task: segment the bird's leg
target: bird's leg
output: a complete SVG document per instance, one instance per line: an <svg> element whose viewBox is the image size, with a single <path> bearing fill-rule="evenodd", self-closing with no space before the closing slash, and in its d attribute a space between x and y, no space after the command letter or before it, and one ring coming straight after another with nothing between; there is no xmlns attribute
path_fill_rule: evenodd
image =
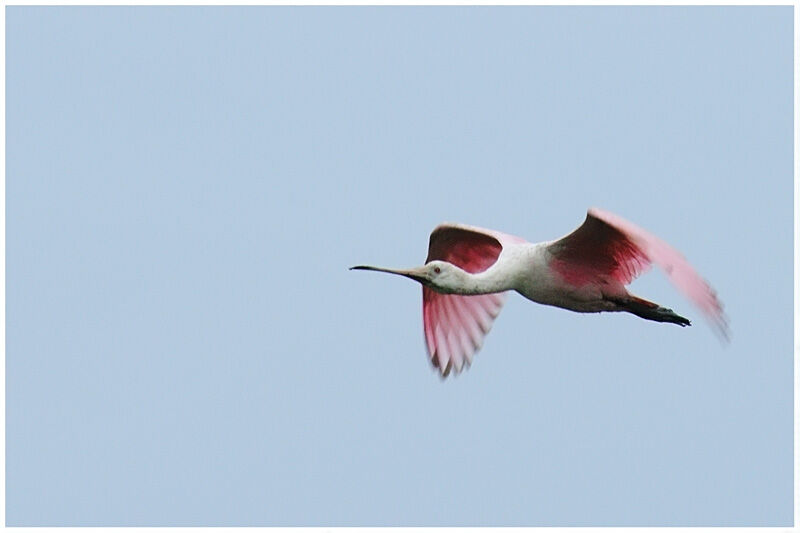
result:
<svg viewBox="0 0 800 533"><path fill-rule="evenodd" d="M677 314L669 308L662 307L655 303L629 294L626 298L606 298L618 306L620 311L625 311L645 319L659 322L672 323L677 324L683 327L691 325L689 320Z"/></svg>

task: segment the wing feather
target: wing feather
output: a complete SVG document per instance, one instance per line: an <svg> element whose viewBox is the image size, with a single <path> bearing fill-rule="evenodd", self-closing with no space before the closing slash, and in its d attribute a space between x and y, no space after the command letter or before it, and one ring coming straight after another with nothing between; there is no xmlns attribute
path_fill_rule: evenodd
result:
<svg viewBox="0 0 800 533"><path fill-rule="evenodd" d="M588 212L583 225L569 235L550 244L548 248L553 256L550 265L567 282L577 286L592 282L604 276L628 284L654 264L663 269L670 281L694 304L700 309L718 333L727 339L728 328L722 305L712 287L705 281L679 252L660 238L615 214L593 207Z"/></svg>
<svg viewBox="0 0 800 533"><path fill-rule="evenodd" d="M722 304L718 298L716 292L710 285L691 265L680 252L655 235L612 213L594 208L588 212L593 216L616 228L627 236L643 253L649 260L663 269L669 280L696 306L700 309L709 321L723 337L728 338L729 334L727 319L724 313Z"/></svg>
<svg viewBox="0 0 800 533"><path fill-rule="evenodd" d="M440 294L424 286L423 291L423 316L426 344L432 363L445 376L454 368L457 374L462 370L465 364L470 365L475 355L482 346L484 337L491 329L494 320L501 310L503 300L496 295L470 295Z"/></svg>
<svg viewBox="0 0 800 533"><path fill-rule="evenodd" d="M452 369L457 373L472 363L474 355L482 348L483 339L490 330L494 320L501 310L505 299L505 294L461 295L439 293L428 287L423 287L423 317L426 345L432 364L440 370L442 376L447 376ZM458 224L441 224L431 234L426 263L434 260L447 261L470 273L484 272L495 263L502 252L504 244L525 241L517 237L490 230Z"/></svg>

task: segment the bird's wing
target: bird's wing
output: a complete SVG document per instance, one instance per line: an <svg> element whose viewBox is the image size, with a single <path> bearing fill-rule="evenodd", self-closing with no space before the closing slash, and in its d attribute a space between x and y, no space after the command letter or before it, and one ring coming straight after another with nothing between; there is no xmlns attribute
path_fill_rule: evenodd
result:
<svg viewBox="0 0 800 533"><path fill-rule="evenodd" d="M612 213L592 207L588 212L584 224L568 235L547 245L553 257L549 265L567 282L580 286L600 276L607 276L627 285L653 263L664 270L669 280L691 301L697 306L720 334L728 336L726 319L716 293L679 252L658 237Z"/></svg>
<svg viewBox="0 0 800 533"><path fill-rule="evenodd" d="M432 364L439 369L443 377L448 375L454 368L457 374L466 365L471 365L474 354L481 348L484 336L490 331L493 321L500 311L505 299L505 293L477 295L468 295L442 294L423 286L423 316L425 339Z"/></svg>
<svg viewBox="0 0 800 533"><path fill-rule="evenodd" d="M427 287L423 287L423 321L427 349L433 365L438 368L443 376L447 376L453 368L459 373L465 365L471 364L473 356L480 348L484 337L489 331L495 318L501 310L505 297L504 293L465 296L439 293ZM483 272L494 264L502 251L504 243L523 241L518 238L498 232L470 226L455 224L442 224L432 231L426 263L435 260L447 261L470 273Z"/></svg>

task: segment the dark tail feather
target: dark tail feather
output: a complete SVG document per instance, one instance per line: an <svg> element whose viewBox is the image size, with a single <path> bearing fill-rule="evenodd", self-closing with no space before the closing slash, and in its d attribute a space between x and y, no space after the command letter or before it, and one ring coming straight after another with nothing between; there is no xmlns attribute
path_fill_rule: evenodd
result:
<svg viewBox="0 0 800 533"><path fill-rule="evenodd" d="M623 310L645 319L660 322L672 323L677 324L683 327L692 325L689 320L677 314L670 309L658 305L654 303L631 295L628 300L617 302Z"/></svg>

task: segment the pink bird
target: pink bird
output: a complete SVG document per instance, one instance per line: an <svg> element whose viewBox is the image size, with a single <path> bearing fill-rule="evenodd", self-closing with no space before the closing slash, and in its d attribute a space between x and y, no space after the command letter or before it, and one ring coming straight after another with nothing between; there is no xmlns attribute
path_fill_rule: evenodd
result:
<svg viewBox="0 0 800 533"><path fill-rule="evenodd" d="M430 237L428 254L425 266L409 269L393 269L369 266L355 266L350 269L378 271L401 275L423 284L423 318L426 346L433 365L439 369L443 377L470 365L503 305L507 291L514 290L529 300L578 312L624 311L649 320L688 326L690 321L667 308L630 294L625 287L654 263L663 269L672 283L698 307L723 338L728 339L727 322L714 290L698 274L679 252L654 235L610 212L591 208L582 226L561 239L534 244L517 237L496 231L459 224L445 223L435 228Z"/></svg>

